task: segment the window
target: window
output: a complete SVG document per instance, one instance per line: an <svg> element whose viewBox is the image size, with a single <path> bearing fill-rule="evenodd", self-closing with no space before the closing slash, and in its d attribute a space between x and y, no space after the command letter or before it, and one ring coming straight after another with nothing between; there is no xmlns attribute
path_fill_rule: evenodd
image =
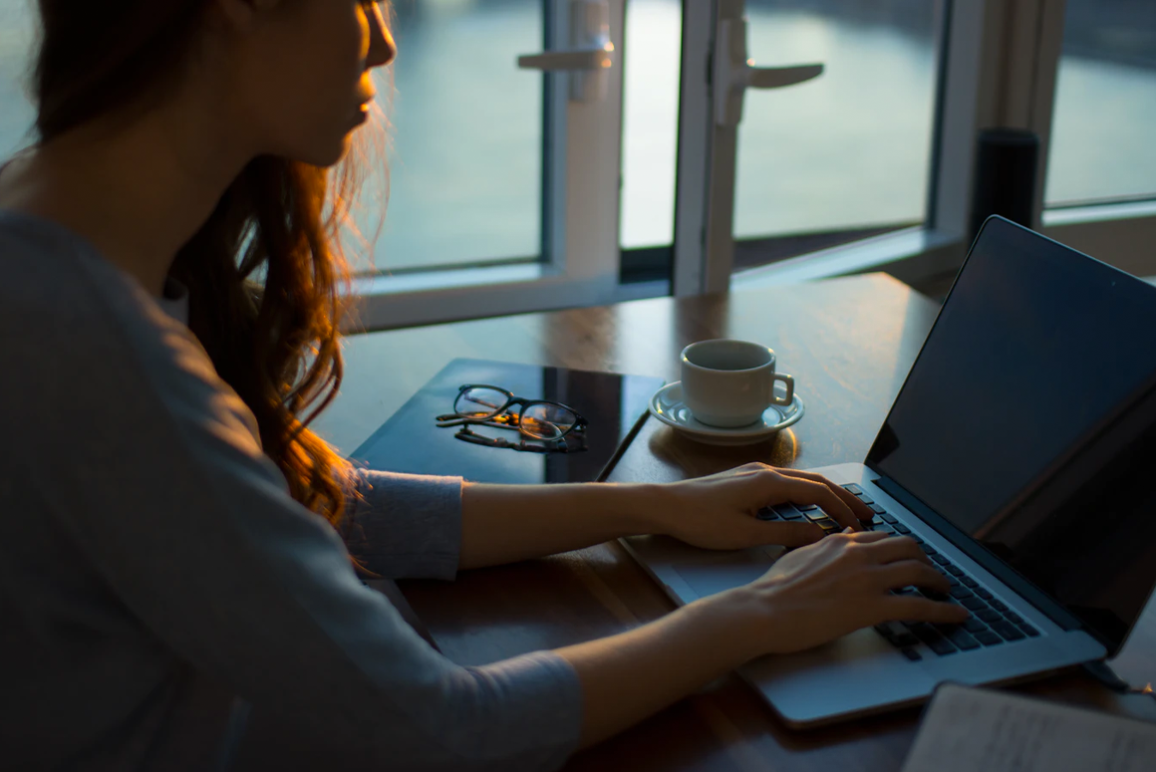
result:
<svg viewBox="0 0 1156 772"><path fill-rule="evenodd" d="M1156 124L1156 3L1114 0L1067 0L1062 53L1059 66L1045 199L1049 207L1135 199L1156 199L1156 152L1153 148L1153 128Z"/></svg>
<svg viewBox="0 0 1156 772"><path fill-rule="evenodd" d="M822 77L802 85L765 93L749 92L739 130L734 232L737 239L745 240L779 236L868 231L922 224L927 209L938 65L937 22L941 23L940 3L917 0L883 3L854 1L748 0L749 53L761 67L816 61L826 65Z"/></svg>
<svg viewBox="0 0 1156 772"><path fill-rule="evenodd" d="M0 0L0 158L5 159L27 144L28 133L35 119L35 113L25 94L25 72L29 65L29 54L34 37L35 10L32 3L25 0Z"/></svg>
<svg viewBox="0 0 1156 772"><path fill-rule="evenodd" d="M609 302L658 294L689 294L884 268L911 278L954 271L968 248L976 134L988 126L1026 129L1038 134L1042 152L1035 202L1036 225L1053 237L1128 270L1156 275L1156 263L1135 246L1156 239L1156 156L1148 151L1148 127L1156 122L1156 5L1140 0L502 0L396 0L396 59L389 211L370 271L354 287L364 301L356 329L372 329ZM34 1L0 0L0 153L21 146L34 116L21 84L33 38ZM357 218L368 234L376 212Z"/></svg>
<svg viewBox="0 0 1156 772"><path fill-rule="evenodd" d="M396 4L394 34L400 52L392 68L396 94L394 104L387 109L392 121L389 210L375 253L375 266L384 271L472 265L540 258L542 251L543 95L542 74L515 67L515 54L541 49L544 35L542 0L512 0L498 4L428 0L402 0ZM378 88L384 98L389 87Z"/></svg>

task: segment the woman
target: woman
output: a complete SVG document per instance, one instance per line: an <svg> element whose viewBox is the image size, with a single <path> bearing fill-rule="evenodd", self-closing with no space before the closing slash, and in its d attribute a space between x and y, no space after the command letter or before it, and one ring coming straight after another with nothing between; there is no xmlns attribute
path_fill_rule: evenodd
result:
<svg viewBox="0 0 1156 772"><path fill-rule="evenodd" d="M301 746L320 749L333 764L415 769L551 769L578 748L604 739L757 655L800 650L885 619L962 622L963 608L887 593L910 583L948 589L913 542L860 531L856 519L871 516L860 502L819 476L758 466L668 486L494 486L352 468L298 419L329 385L321 410L341 382L338 285L347 277L336 230L344 223L347 196L327 190L327 170L345 157L372 93L370 70L390 63L396 52L379 4L355 0L104 0L98 3L39 0L44 29L34 71L37 141L0 172L0 316L7 373L1 399L6 434L0 480L0 716L0 747L10 768L154 769L261 768L271 749L254 746L246 726L263 718ZM800 547L757 583L679 609L661 620L618 636L475 668L455 667L422 641L384 597L359 583L356 567L387 576L453 577L457 570L523 559L644 532L666 533L703 547L732 548L768 542ZM849 528L821 542L816 526L763 523L750 516L758 507L785 500L819 504Z"/></svg>

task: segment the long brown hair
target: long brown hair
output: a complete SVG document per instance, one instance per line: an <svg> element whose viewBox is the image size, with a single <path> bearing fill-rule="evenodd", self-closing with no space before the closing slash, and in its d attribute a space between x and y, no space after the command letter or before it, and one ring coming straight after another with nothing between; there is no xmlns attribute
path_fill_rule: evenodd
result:
<svg viewBox="0 0 1156 772"><path fill-rule="evenodd" d="M337 168L336 183L330 190L330 170L279 157L261 156L252 160L225 191L208 220L180 250L169 273L189 288L189 327L207 351L220 377L236 391L257 418L263 448L285 475L293 498L337 526L353 489L348 485L350 465L307 426L335 397L344 375L338 328L349 307L350 268L340 241L343 231L365 243L350 216L354 190L360 190L368 148L382 149L384 115L375 109L374 130L359 130L353 150ZM42 28L32 76L33 97L38 107L35 128L40 145L98 116L120 110L135 115L155 105L191 54L209 0L106 0L82 4L67 0L39 0ZM302 421L301 413L320 398L320 404Z"/></svg>

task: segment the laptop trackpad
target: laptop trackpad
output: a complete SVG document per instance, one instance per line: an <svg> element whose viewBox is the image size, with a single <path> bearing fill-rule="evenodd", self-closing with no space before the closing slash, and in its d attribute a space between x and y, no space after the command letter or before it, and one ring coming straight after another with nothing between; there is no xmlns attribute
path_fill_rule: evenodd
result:
<svg viewBox="0 0 1156 772"><path fill-rule="evenodd" d="M681 562L674 569L688 586L700 597L712 595L752 582L768 571L777 556L784 550L780 547L770 547L715 554L697 561Z"/></svg>

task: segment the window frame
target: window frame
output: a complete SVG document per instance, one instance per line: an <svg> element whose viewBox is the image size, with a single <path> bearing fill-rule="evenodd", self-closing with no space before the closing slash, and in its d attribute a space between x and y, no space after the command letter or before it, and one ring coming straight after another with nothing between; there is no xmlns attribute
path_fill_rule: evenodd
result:
<svg viewBox="0 0 1156 772"><path fill-rule="evenodd" d="M1027 128L1040 138L1040 151L1033 205L1033 229L1128 272L1143 276L1156 274L1156 257L1140 254L1134 245L1156 241L1156 200L1113 202L1047 209L1044 204L1058 71L1063 44L1065 0L946 0L936 134L927 225L812 253L733 275L729 287L736 289L883 269L909 282L919 282L958 270L969 247L976 137L984 127Z"/></svg>
<svg viewBox="0 0 1156 772"><path fill-rule="evenodd" d="M355 276L350 293L357 297L357 312L343 324L343 333L361 332L493 316L608 303L650 292L657 294L652 284L625 288L619 284L618 224L619 210L618 182L621 152L622 80L621 51L614 51L605 98L587 102L570 101L570 73L543 72L543 174L541 259L528 262L520 255L508 264ZM572 15L569 0L544 0L544 50L555 51L570 49ZM609 37L616 47L623 38L625 0L609 0ZM510 67L516 67L516 55L523 52L510 51Z"/></svg>
<svg viewBox="0 0 1156 772"><path fill-rule="evenodd" d="M925 280L956 271L969 248L976 138L981 128L996 127L1029 129L1041 139L1032 223L1040 232L1135 274L1156 274L1156 259L1137 254L1134 244L1156 239L1156 200L1044 209L1044 199L1057 76L1063 44L1065 0L944 0L937 42L940 59L925 223L738 272L733 267L734 135L713 125L711 67L718 5L735 0L683 0L674 235L671 247L623 251L619 244L619 185L622 147L623 51L616 51L606 100L598 103L574 103L567 100L568 74L546 74L542 261L359 278L354 287L362 302L358 328L372 330L515 313L604 304L637 298L734 290L884 269L907 281ZM569 39L568 0L547 0L546 40L549 51L566 48L554 42ZM626 0L610 0L610 38L622 48Z"/></svg>

